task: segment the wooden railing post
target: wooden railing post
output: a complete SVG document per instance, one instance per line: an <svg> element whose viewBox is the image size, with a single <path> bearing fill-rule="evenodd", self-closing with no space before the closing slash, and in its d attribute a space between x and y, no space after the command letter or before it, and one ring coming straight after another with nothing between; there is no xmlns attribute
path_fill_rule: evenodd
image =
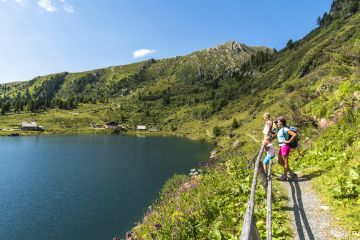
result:
<svg viewBox="0 0 360 240"><path fill-rule="evenodd" d="M241 240L247 240L251 239L252 233L254 232L253 229L257 227L256 226L254 222L254 216L255 198L255 194L257 178L259 171L259 167L262 155L264 151L264 145L262 144L258 155L255 163L255 167L251 188L250 197L249 201L244 218L244 222L242 228L241 236Z"/></svg>
<svg viewBox="0 0 360 240"><path fill-rule="evenodd" d="M253 240L260 240L260 236L257 227L256 229L256 225L253 219L251 226L251 232L250 239Z"/></svg>
<svg viewBox="0 0 360 240"><path fill-rule="evenodd" d="M259 173L260 181L263 187L265 192L267 193L268 185L267 177L265 172L263 168L261 166L259 169Z"/></svg>
<svg viewBox="0 0 360 240"><path fill-rule="evenodd" d="M270 159L268 175L267 177L264 170L260 164L263 153L265 148L264 143L262 143L255 162L254 167L254 172L251 186L250 197L244 218L240 240L261 240L255 223L254 217L255 197L256 186L257 180L257 176L260 175L260 179L265 191L267 195L267 225L266 223L267 231L267 239L271 239L272 232L271 231L271 216L272 210L271 206L272 202L272 194L271 187L272 189L271 178L271 168L272 162ZM267 135L270 135L270 129L269 131Z"/></svg>
<svg viewBox="0 0 360 240"><path fill-rule="evenodd" d="M258 176L260 177L260 181L263 187L265 192L267 192L267 177L263 168L259 168L259 172ZM256 156L252 161L254 162L254 166L255 166L256 158Z"/></svg>
<svg viewBox="0 0 360 240"><path fill-rule="evenodd" d="M272 238L272 198L273 200L272 193L272 179L271 172L272 164L272 160L271 158L269 162L268 173L268 177L267 196L267 213L266 224L267 240L271 240Z"/></svg>

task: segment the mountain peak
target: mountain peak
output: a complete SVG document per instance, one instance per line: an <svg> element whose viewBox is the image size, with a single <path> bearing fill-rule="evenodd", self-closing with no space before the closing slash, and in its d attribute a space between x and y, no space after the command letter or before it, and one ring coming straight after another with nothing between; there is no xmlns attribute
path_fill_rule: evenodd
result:
<svg viewBox="0 0 360 240"><path fill-rule="evenodd" d="M233 52L238 54L243 52L247 52L248 50L248 46L245 46L247 45L241 43L234 40L232 41L228 41L223 44L220 45L215 47L215 49L222 49L229 50L233 51Z"/></svg>

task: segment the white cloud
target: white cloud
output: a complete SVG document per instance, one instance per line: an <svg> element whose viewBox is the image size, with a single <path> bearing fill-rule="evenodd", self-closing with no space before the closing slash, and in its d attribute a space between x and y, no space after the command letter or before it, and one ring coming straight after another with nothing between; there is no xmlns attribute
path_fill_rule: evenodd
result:
<svg viewBox="0 0 360 240"><path fill-rule="evenodd" d="M152 53L156 52L155 50L147 49L138 49L140 50L135 50L132 54L134 59L135 58L140 58Z"/></svg>
<svg viewBox="0 0 360 240"><path fill-rule="evenodd" d="M49 12L52 13L58 10L57 9L52 3L51 0L39 0L38 3L39 6Z"/></svg>
<svg viewBox="0 0 360 240"><path fill-rule="evenodd" d="M74 13L75 11L74 7L69 5L66 5L63 7L65 12L70 13Z"/></svg>
<svg viewBox="0 0 360 240"><path fill-rule="evenodd" d="M56 3L54 6L53 2L57 2L57 3L62 5L62 7L63 11L70 14L75 12L75 7L69 4L68 4L66 0L55 0L57 1L49 0L37 0L37 2L38 6L48 12L53 13L59 10L61 10L56 7ZM24 5L28 4L28 0L0 0L0 4L2 2L6 3L7 2L13 2L21 6L26 6Z"/></svg>
<svg viewBox="0 0 360 240"><path fill-rule="evenodd" d="M63 8L66 13L74 13L75 11L74 6L70 5L64 0L61 0L59 1L63 3Z"/></svg>

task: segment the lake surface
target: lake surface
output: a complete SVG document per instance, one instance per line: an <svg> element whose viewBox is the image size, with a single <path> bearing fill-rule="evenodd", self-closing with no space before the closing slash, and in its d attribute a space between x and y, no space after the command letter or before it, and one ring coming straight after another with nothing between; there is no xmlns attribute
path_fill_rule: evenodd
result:
<svg viewBox="0 0 360 240"><path fill-rule="evenodd" d="M130 229L135 223L141 219L148 206L155 200L160 189L167 179L176 173L188 173L191 168L197 167L199 162L207 159L212 146L204 143L196 142L180 138L148 137L144 138L117 136L45 136L23 137L0 137L0 239L32 239L37 240L60 239L64 240L77 239L95 240L110 239L116 235L123 237L124 232Z"/></svg>

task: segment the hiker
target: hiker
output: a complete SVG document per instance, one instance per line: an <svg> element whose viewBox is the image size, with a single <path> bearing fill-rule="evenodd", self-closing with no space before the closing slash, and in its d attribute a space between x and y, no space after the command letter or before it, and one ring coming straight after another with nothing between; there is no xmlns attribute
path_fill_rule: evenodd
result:
<svg viewBox="0 0 360 240"><path fill-rule="evenodd" d="M267 152L267 153L263 161L264 165L263 163L264 170L267 176L267 171L270 160L272 160L275 156L275 151L273 145L271 143L271 138L270 136L266 136L264 141L265 149Z"/></svg>
<svg viewBox="0 0 360 240"><path fill-rule="evenodd" d="M274 139L277 134L279 130L277 125L277 121L279 120L274 120L273 123L271 131L271 133L272 139L273 137Z"/></svg>
<svg viewBox="0 0 360 240"><path fill-rule="evenodd" d="M284 181L288 179L287 175L288 171L290 175L290 178L293 178L297 175L292 171L291 170L289 164L289 156L291 149L290 145L289 144L296 138L297 134L296 132L290 130L287 126L285 117L282 116L277 119L278 132L277 135L279 146L278 160L279 164L283 166L284 170L284 174L279 177L279 181L280 180Z"/></svg>
<svg viewBox="0 0 360 240"><path fill-rule="evenodd" d="M265 122L263 131L264 137L264 141L266 137L271 135L272 127L273 123L270 118L270 112L269 114L268 112L263 115Z"/></svg>

